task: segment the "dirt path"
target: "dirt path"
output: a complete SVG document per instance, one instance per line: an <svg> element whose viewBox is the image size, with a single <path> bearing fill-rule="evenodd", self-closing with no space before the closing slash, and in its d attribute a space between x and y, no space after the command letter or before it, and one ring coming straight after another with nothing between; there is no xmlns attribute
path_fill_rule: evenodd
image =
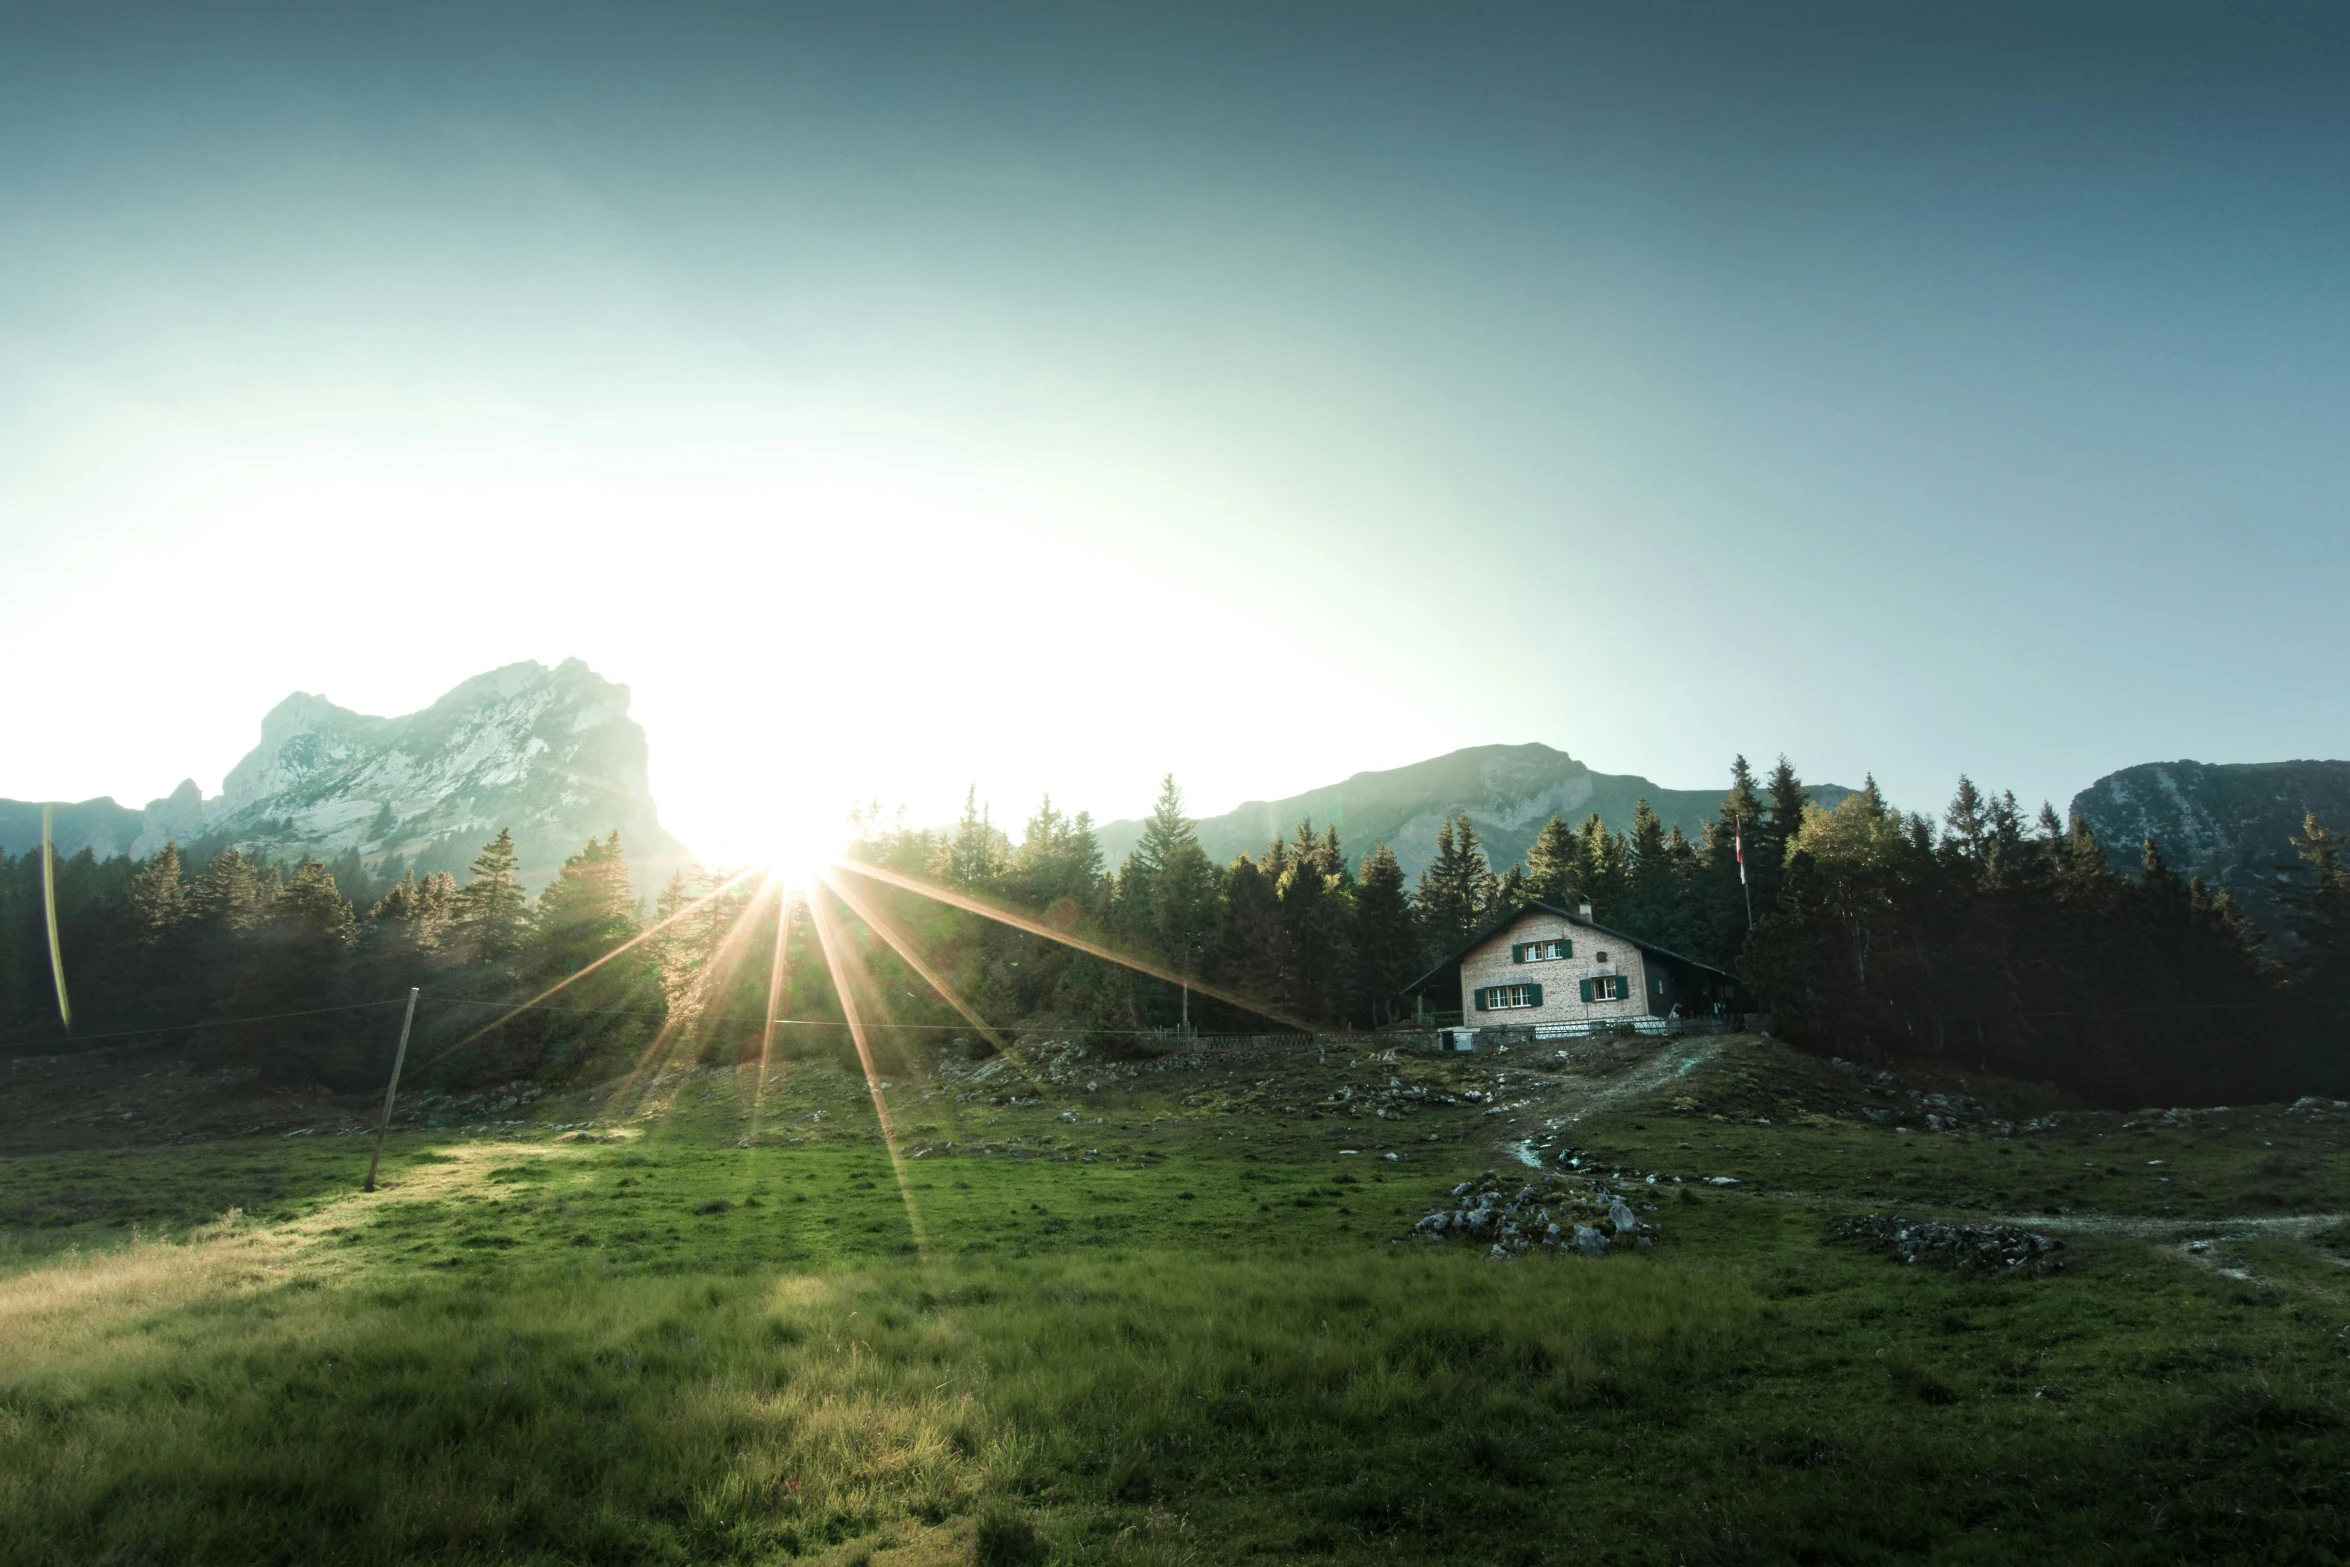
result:
<svg viewBox="0 0 2350 1567"><path fill-rule="evenodd" d="M1584 1092L1580 1102L1558 1117L1561 1125L1573 1124L1589 1114L1609 1109L1623 1101L1657 1091L1714 1059L1724 1049L1731 1035L1701 1035L1667 1039L1647 1061L1639 1063L1602 1085Z"/></svg>

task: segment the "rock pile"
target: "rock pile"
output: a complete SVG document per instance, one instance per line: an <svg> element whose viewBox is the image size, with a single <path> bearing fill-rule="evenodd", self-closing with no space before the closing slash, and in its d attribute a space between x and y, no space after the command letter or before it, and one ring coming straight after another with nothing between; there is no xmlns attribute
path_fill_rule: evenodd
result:
<svg viewBox="0 0 2350 1567"><path fill-rule="evenodd" d="M1447 1204L1435 1207L1414 1226L1412 1235L1430 1243L1458 1240L1486 1244L1488 1258L1502 1260L1539 1250L1593 1257L1605 1256L1610 1250L1653 1246L1658 1233L1655 1224L1641 1220L1628 1200L1599 1181L1549 1172L1513 1190L1490 1169L1479 1178L1456 1185Z"/></svg>
<svg viewBox="0 0 2350 1567"><path fill-rule="evenodd" d="M2063 1241L2010 1225L1975 1225L1937 1221L1913 1221L1896 1216L1873 1214L1845 1221L1837 1230L1838 1237L1888 1254L1907 1266L1926 1263L1960 1272L1993 1273L2036 1273L2062 1266L2051 1255L2063 1247Z"/></svg>

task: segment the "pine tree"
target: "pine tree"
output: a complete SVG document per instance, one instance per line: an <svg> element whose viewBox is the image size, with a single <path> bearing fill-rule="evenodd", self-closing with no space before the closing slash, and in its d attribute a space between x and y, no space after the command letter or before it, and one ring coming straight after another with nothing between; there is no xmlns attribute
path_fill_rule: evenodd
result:
<svg viewBox="0 0 2350 1567"><path fill-rule="evenodd" d="M1219 939L1218 877L1214 866L1200 847L1192 822L1184 813L1182 796L1172 774L1168 774L1127 868L1138 906L1132 911L1132 933L1174 961L1181 970L1193 972Z"/></svg>
<svg viewBox="0 0 2350 1567"><path fill-rule="evenodd" d="M233 847L215 855L204 877L197 883L193 900L202 918L222 932L239 936L257 929L268 920L276 889L273 877L262 876L253 862Z"/></svg>
<svg viewBox="0 0 2350 1567"><path fill-rule="evenodd" d="M1583 895L1583 856L1581 844L1574 831L1555 813L1542 827L1527 854L1527 888L1532 898L1572 911Z"/></svg>
<svg viewBox="0 0 2350 1567"><path fill-rule="evenodd" d="M298 866L294 877L274 903L275 923L300 941L317 944L320 948L338 950L351 944L357 924L349 903L341 896L332 874L324 864L306 857Z"/></svg>
<svg viewBox="0 0 2350 1567"><path fill-rule="evenodd" d="M1577 835L1583 863L1583 889L1593 908L1593 919L1610 923L1621 916L1628 887L1629 847L1623 836L1610 833L1597 813L1588 814Z"/></svg>
<svg viewBox="0 0 2350 1567"><path fill-rule="evenodd" d="M411 869L389 887L382 898L369 910L369 919L396 953L409 954L429 953L438 949L448 934L456 888L449 872L434 872L419 880Z"/></svg>
<svg viewBox="0 0 2350 1567"><path fill-rule="evenodd" d="M1375 1025L1400 1016L1401 988L1417 976L1419 950L1413 915L1402 869L1394 854L1383 841L1365 858L1354 891L1357 1012Z"/></svg>
<svg viewBox="0 0 2350 1567"><path fill-rule="evenodd" d="M1802 829L1811 797L1787 757L1779 757L1765 788L1766 811L1754 834L1752 856L1758 912L1775 906L1786 858Z"/></svg>
<svg viewBox="0 0 2350 1567"><path fill-rule="evenodd" d="M1618 916L1628 930L1652 940L1660 940L1672 917L1675 888L1664 825L1645 797L1636 802L1632 829L1628 839L1625 907Z"/></svg>
<svg viewBox="0 0 2350 1567"><path fill-rule="evenodd" d="M126 916L130 938L135 945L151 949L167 944L188 924L194 913L190 891L184 879L182 862L176 843L169 843L134 877L127 894Z"/></svg>
<svg viewBox="0 0 2350 1567"><path fill-rule="evenodd" d="M509 829L502 828L471 865L469 881L454 895L452 910L457 937L469 953L479 960L499 961L513 954L520 946L527 915L526 897L519 881L517 855Z"/></svg>
<svg viewBox="0 0 2350 1567"><path fill-rule="evenodd" d="M955 834L948 844L940 874L948 883L970 890L990 890L996 887L1005 873L1009 858L1009 845L1003 833L993 828L987 808L977 803L975 784L967 791L966 802Z"/></svg>
<svg viewBox="0 0 2350 1567"><path fill-rule="evenodd" d="M1196 846L1197 840L1192 821L1185 814L1182 794L1171 773L1163 777L1161 790L1143 830L1136 852L1147 869L1155 871L1186 844Z"/></svg>
<svg viewBox="0 0 2350 1567"><path fill-rule="evenodd" d="M1042 911L1067 898L1081 911L1092 899L1101 874L1101 858L1089 814L1081 812L1073 819L1059 814L1048 795L1025 827L1021 844L1013 854L1007 872L1007 889L1014 898Z"/></svg>
<svg viewBox="0 0 2350 1567"><path fill-rule="evenodd" d="M2305 813L2303 832L2291 840L2302 865L2281 868L2279 899L2301 949L2292 965L2297 983L2323 997L2350 995L2350 858L2345 855L2345 839L2312 813Z"/></svg>
<svg viewBox="0 0 2350 1567"><path fill-rule="evenodd" d="M1439 826L1435 856L1422 871L1417 896L1424 938L1432 954L1448 952L1466 942L1480 926L1492 905L1496 883L1469 816L1464 812Z"/></svg>
<svg viewBox="0 0 2350 1567"><path fill-rule="evenodd" d="M1968 775L1961 774L1952 800L1945 812L1946 841L1955 853L1968 860L1979 863L1985 856L1992 832L1992 806Z"/></svg>
<svg viewBox="0 0 2350 1567"><path fill-rule="evenodd" d="M2100 907L2108 903L2116 889L2115 879L2107 866L2104 852L2085 818L2076 815L2072 819L2058 859L2060 895L2068 902L2085 907Z"/></svg>
<svg viewBox="0 0 2350 1567"><path fill-rule="evenodd" d="M1734 758L1731 769L1733 781L1717 812L1719 819L1735 828L1735 836L1745 844L1750 854L1756 842L1756 836L1763 819L1764 805L1749 764L1742 754Z"/></svg>
<svg viewBox="0 0 2350 1567"><path fill-rule="evenodd" d="M1344 858L1337 826L1332 824L1325 828L1317 846L1317 858L1322 873L1338 885L1351 886L1352 878Z"/></svg>
<svg viewBox="0 0 2350 1567"><path fill-rule="evenodd" d="M603 957L636 934L635 902L618 833L615 829L605 840L588 839L581 851L567 858L554 880L541 892L532 915L532 966L548 974L574 972Z"/></svg>
<svg viewBox="0 0 2350 1567"><path fill-rule="evenodd" d="M1244 995L1269 999L1277 993L1280 932L1280 913L1277 889L1278 878L1244 852L1234 858L1222 876L1225 890L1220 969L1227 982Z"/></svg>
<svg viewBox="0 0 2350 1567"><path fill-rule="evenodd" d="M1218 890L1216 869L1194 838L1186 838L1168 847L1149 884L1154 945L1185 973L1197 973L1204 955L1214 947L1218 934Z"/></svg>
<svg viewBox="0 0 2350 1567"><path fill-rule="evenodd" d="M1320 841L1311 833L1310 824L1300 824L1297 846L1286 856L1287 864L1274 887L1279 910L1277 957L1278 995L1292 1012L1310 1018L1331 1018L1341 1009L1352 964L1345 929L1348 912L1336 877L1325 871Z"/></svg>

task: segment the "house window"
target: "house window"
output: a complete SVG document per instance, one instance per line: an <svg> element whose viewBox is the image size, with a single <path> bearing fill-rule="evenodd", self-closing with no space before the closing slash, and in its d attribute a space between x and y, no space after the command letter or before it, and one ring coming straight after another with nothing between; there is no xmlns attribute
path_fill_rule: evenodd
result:
<svg viewBox="0 0 2350 1567"><path fill-rule="evenodd" d="M1518 984L1487 987L1482 993L1484 1007L1489 1010L1528 1008L1540 1005L1540 987L1522 983Z"/></svg>
<svg viewBox="0 0 2350 1567"><path fill-rule="evenodd" d="M1587 1001L1609 1001L1629 999L1628 978L1616 975L1596 975L1583 982Z"/></svg>
<svg viewBox="0 0 2350 1567"><path fill-rule="evenodd" d="M1513 947L1513 961L1520 963L1555 961L1563 960L1571 955L1571 942L1562 937L1518 944Z"/></svg>

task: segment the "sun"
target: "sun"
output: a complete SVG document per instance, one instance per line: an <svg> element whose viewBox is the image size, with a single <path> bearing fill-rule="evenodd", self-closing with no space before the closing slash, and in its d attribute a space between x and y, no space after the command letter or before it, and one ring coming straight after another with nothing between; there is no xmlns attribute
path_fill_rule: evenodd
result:
<svg viewBox="0 0 2350 1567"><path fill-rule="evenodd" d="M842 854L847 845L847 834L838 828L824 829L797 823L789 830L768 830L750 837L730 859L779 880L787 890L805 890Z"/></svg>

